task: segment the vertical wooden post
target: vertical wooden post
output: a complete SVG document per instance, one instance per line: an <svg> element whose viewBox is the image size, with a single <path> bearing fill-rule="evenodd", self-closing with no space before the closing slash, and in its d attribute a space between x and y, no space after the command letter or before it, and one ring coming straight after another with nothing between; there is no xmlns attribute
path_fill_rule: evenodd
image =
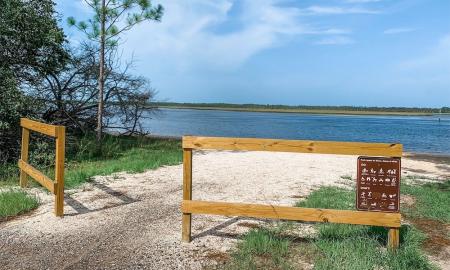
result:
<svg viewBox="0 0 450 270"><path fill-rule="evenodd" d="M22 160L27 163L28 163L29 151L29 137L30 132L28 129L24 128L22 128L22 135L21 154L21 160ZM28 177L25 171L21 170L20 171L20 186L23 188L27 187Z"/></svg>
<svg viewBox="0 0 450 270"><path fill-rule="evenodd" d="M394 251L399 247L400 233L400 229L398 228L389 228L388 237L388 249L392 251Z"/></svg>
<svg viewBox="0 0 450 270"><path fill-rule="evenodd" d="M57 126L56 147L55 175L56 188L55 193L55 215L61 217L64 215L64 173L65 151L65 127L59 126L58 128Z"/></svg>
<svg viewBox="0 0 450 270"><path fill-rule="evenodd" d="M183 200L192 200L192 149L183 149ZM191 213L183 213L182 220L182 242L191 242Z"/></svg>

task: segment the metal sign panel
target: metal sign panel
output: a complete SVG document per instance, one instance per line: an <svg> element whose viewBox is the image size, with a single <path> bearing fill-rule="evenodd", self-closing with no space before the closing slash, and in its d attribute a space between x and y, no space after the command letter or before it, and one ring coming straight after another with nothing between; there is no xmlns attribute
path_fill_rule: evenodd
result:
<svg viewBox="0 0 450 270"><path fill-rule="evenodd" d="M357 184L356 197L356 209L366 211L391 212L399 212L400 192L400 184L401 162L401 158L366 157L359 157L358 160Z"/></svg>

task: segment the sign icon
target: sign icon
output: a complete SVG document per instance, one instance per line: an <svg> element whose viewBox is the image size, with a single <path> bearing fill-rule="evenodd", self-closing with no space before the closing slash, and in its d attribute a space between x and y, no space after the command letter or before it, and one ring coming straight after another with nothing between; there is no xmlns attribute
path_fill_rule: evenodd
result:
<svg viewBox="0 0 450 270"><path fill-rule="evenodd" d="M364 211L393 212L399 212L399 201L400 197L399 188L400 184L401 158L364 157L358 157L358 167L356 197L356 209Z"/></svg>

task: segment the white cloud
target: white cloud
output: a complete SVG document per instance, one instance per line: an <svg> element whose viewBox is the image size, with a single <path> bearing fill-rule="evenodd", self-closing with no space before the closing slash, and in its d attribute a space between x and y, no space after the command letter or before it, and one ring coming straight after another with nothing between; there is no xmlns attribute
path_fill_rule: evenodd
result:
<svg viewBox="0 0 450 270"><path fill-rule="evenodd" d="M400 63L397 67L397 71L400 75L397 77L404 78L412 86L423 85L429 91L433 91L436 89L445 89L441 100L442 104L450 102L450 33L439 40L436 46L428 50L428 52L424 54Z"/></svg>
<svg viewBox="0 0 450 270"><path fill-rule="evenodd" d="M305 29L303 33L304 34L308 34L329 35L338 35L351 34L352 32L352 31L348 29L334 28L330 28L326 29L308 29L310 30Z"/></svg>
<svg viewBox="0 0 450 270"><path fill-rule="evenodd" d="M380 2L384 0L347 0L344 2L356 4L361 3L371 3Z"/></svg>
<svg viewBox="0 0 450 270"><path fill-rule="evenodd" d="M167 70L187 71L198 69L232 69L241 65L255 55L265 50L282 45L299 36L308 35L330 37L317 42L321 44L348 44L354 42L349 37L341 36L351 34L351 30L334 27L319 27L307 24L303 15L305 10L297 7L285 5L285 0L262 0L258 1L250 0L194 0L188 1L166 0L161 2L165 8L165 13L160 23L148 22L139 25L124 35L122 40L123 44L124 56L135 55L140 70L145 69L145 73L152 73ZM78 18L85 18L90 11L82 1L63 1L57 5L63 5L65 10L76 10ZM355 8L337 10L332 11L322 7L309 7L310 11L319 12L337 13L351 12L355 13L368 11ZM75 32L71 39L77 39L80 35Z"/></svg>
<svg viewBox="0 0 450 270"><path fill-rule="evenodd" d="M229 69L240 65L256 54L267 49L282 45L289 40L300 35L326 35L349 34L351 30L336 28L316 28L300 22L301 13L299 8L281 5L280 0L264 0L258 1L248 0L240 1L238 11L230 15L237 2L232 0L197 0L189 1L167 0L164 4L166 12L163 17L161 23L145 23L127 34L127 52L135 51L140 59L151 59L156 62L161 62L181 70L186 70L192 67Z"/></svg>
<svg viewBox="0 0 450 270"><path fill-rule="evenodd" d="M173 62L179 68L184 68L195 64L227 67L239 65L258 52L276 45L282 37L295 35L301 32L302 28L296 24L296 20L298 15L295 8L289 8L277 7L273 1L246 1L242 7L242 14L237 18L233 18L233 23L238 23L237 29L219 29L225 24L229 23L230 17L229 13L233 6L234 2L229 0L220 0L216 1L202 0L186 1L170 0L163 2L166 10L161 23L153 23L140 26L129 34L127 47L138 54Z"/></svg>
<svg viewBox="0 0 450 270"><path fill-rule="evenodd" d="M379 11L365 8L357 7L350 7L330 6L311 6L301 10L302 14L309 15L336 15L357 14L377 14L381 12Z"/></svg>
<svg viewBox="0 0 450 270"><path fill-rule="evenodd" d="M400 68L404 70L424 70L429 69L434 71L439 70L445 73L450 74L450 33L439 40L436 46L428 51L428 53L422 56L419 56L414 59L409 60L401 63Z"/></svg>
<svg viewBox="0 0 450 270"><path fill-rule="evenodd" d="M391 29L387 29L382 33L387 34L396 34L412 32L416 30L417 29L411 28L389 28Z"/></svg>
<svg viewBox="0 0 450 270"><path fill-rule="evenodd" d="M354 40L348 37L344 36L333 36L331 37L327 37L315 42L314 44L319 45L343 45L350 44L354 43Z"/></svg>

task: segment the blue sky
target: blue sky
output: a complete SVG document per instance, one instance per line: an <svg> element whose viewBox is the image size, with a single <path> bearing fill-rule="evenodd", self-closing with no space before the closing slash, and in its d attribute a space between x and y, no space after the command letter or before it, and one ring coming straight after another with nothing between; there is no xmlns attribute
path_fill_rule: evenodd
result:
<svg viewBox="0 0 450 270"><path fill-rule="evenodd" d="M310 105L412 106L427 107L450 106L450 0L345 0L323 1L261 0L160 0L152 3L161 3L166 9L161 23L146 22L125 34L121 48L126 59L135 58L135 72L150 79L154 88L158 91L157 100L180 102L211 102ZM57 0L57 9L61 16L61 24L65 29L70 41L75 42L83 37L73 29L68 29L64 20L70 15L82 19L89 16L89 10L82 0Z"/></svg>

